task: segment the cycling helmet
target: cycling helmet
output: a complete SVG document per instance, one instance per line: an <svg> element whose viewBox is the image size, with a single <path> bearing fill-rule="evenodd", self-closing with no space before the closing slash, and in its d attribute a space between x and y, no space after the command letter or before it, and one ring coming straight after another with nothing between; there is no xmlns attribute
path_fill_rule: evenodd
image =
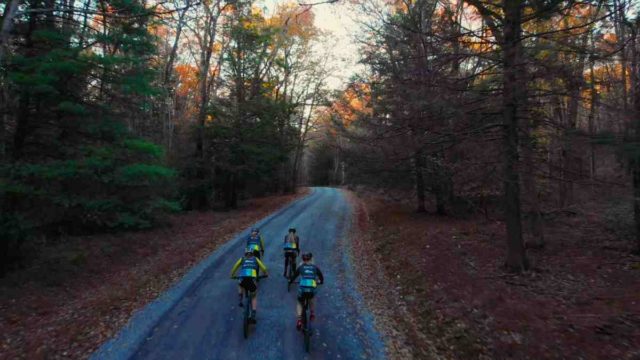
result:
<svg viewBox="0 0 640 360"><path fill-rule="evenodd" d="M296 233L296 229L294 228L289 228L288 232L289 232L292 233L290 232Z"/></svg>
<svg viewBox="0 0 640 360"><path fill-rule="evenodd" d="M254 256L252 255L254 255L254 251L250 248L247 247L245 250L244 254L246 255L244 256L248 255Z"/></svg>
<svg viewBox="0 0 640 360"><path fill-rule="evenodd" d="M252 228L251 231L251 233L255 233L253 232L258 233L260 232L258 228Z"/></svg>
<svg viewBox="0 0 640 360"><path fill-rule="evenodd" d="M307 252L309 253L304 253L302 256L303 261L307 261L311 260L313 256L311 252Z"/></svg>

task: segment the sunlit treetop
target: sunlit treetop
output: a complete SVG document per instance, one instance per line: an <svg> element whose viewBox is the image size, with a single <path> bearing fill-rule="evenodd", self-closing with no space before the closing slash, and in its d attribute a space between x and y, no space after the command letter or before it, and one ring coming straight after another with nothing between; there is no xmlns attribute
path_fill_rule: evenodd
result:
<svg viewBox="0 0 640 360"><path fill-rule="evenodd" d="M176 91L179 96L185 96L193 92L197 89L198 83L198 69L196 66L185 64L180 64L175 67L175 72L177 76L178 81L178 85Z"/></svg>
<svg viewBox="0 0 640 360"><path fill-rule="evenodd" d="M348 127L352 123L363 116L370 116L373 112L371 106L371 85L365 82L356 82L349 85L340 98L333 103L331 107L331 112L339 117L344 125Z"/></svg>
<svg viewBox="0 0 640 360"><path fill-rule="evenodd" d="M286 2L288 3L279 4L276 8L274 15L267 20L270 25L274 27L286 30L286 36L293 37L297 37L306 40L308 40L319 34L319 30L314 26L314 14L312 8L308 6L302 6L295 2Z"/></svg>

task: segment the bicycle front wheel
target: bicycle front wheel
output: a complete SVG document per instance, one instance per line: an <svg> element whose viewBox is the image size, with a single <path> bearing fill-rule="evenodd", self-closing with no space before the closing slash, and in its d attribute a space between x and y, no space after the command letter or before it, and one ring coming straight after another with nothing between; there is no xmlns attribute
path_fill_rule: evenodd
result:
<svg viewBox="0 0 640 360"><path fill-rule="evenodd" d="M249 294L247 294L247 299L245 307L243 323L243 335L246 340L248 338L249 330L249 326L251 307L251 301L249 298Z"/></svg>
<svg viewBox="0 0 640 360"><path fill-rule="evenodd" d="M308 300L305 300L305 304L304 304L302 317L303 325L304 345L304 349L306 353L310 353L310 341L311 333L312 331L310 322L308 318L307 319L308 307Z"/></svg>
<svg viewBox="0 0 640 360"><path fill-rule="evenodd" d="M304 348L306 353L309 353L310 351L310 342L311 330L312 329L308 328L304 330Z"/></svg>

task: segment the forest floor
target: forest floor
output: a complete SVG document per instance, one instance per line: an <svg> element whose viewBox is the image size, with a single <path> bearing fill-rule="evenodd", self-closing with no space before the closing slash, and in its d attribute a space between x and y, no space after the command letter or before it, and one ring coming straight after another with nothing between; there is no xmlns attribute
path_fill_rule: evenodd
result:
<svg viewBox="0 0 640 360"><path fill-rule="evenodd" d="M499 359L640 359L640 257L629 254L633 243L611 230L608 210L594 205L559 214L546 222L546 245L543 249L527 251L533 268L520 276L503 271L505 231L503 222L481 218L459 219L436 215L415 213L411 207L366 192L349 195L356 210L353 250L357 261L368 275L359 285L369 289L363 292L375 315L379 328L388 331L387 346L393 358L408 358L407 347L414 358Z"/></svg>
<svg viewBox="0 0 640 360"><path fill-rule="evenodd" d="M114 335L128 320L135 311L154 299L184 275L190 268L240 231L292 201L308 193L307 189L294 195L264 197L247 201L239 210L225 211L193 212L172 216L167 226L145 231L66 238L57 244L51 244L24 269L12 272L0 281L0 359L35 359L86 358L103 342Z"/></svg>

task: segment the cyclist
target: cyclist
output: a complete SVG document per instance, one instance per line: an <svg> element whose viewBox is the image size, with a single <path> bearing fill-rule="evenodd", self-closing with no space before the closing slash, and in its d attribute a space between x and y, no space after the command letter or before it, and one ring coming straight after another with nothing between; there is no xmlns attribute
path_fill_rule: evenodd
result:
<svg viewBox="0 0 640 360"><path fill-rule="evenodd" d="M246 247L252 250L254 254L257 258L261 258L264 254L264 242L262 237L259 233L259 229L253 228L251 231L251 233L247 239Z"/></svg>
<svg viewBox="0 0 640 360"><path fill-rule="evenodd" d="M247 248L245 251L245 255L237 260L231 271L231 278L235 278L239 269L238 279L239 278L238 290L239 294L239 306L243 308L243 301L244 289L247 289L252 299L251 305L252 309L251 318L251 322L256 323L257 295L257 285L258 271L259 269L263 271L266 278L268 275L267 269L260 259L254 256L254 250Z"/></svg>
<svg viewBox="0 0 640 360"><path fill-rule="evenodd" d="M299 238L296 234L296 228L290 228L284 238L284 253L285 259L284 268L284 272L283 276L287 278L287 272L288 266L295 270L296 264L296 256L300 254Z"/></svg>
<svg viewBox="0 0 640 360"><path fill-rule="evenodd" d="M306 253L301 256L303 261L296 270L290 282L291 283L299 276L301 277L297 297L297 321L296 326L297 330L300 330L302 326L302 302L305 297L309 299L310 313L310 320L315 320L314 305L314 296L316 292L317 284L323 284L324 278L320 269L312 263L312 253Z"/></svg>

